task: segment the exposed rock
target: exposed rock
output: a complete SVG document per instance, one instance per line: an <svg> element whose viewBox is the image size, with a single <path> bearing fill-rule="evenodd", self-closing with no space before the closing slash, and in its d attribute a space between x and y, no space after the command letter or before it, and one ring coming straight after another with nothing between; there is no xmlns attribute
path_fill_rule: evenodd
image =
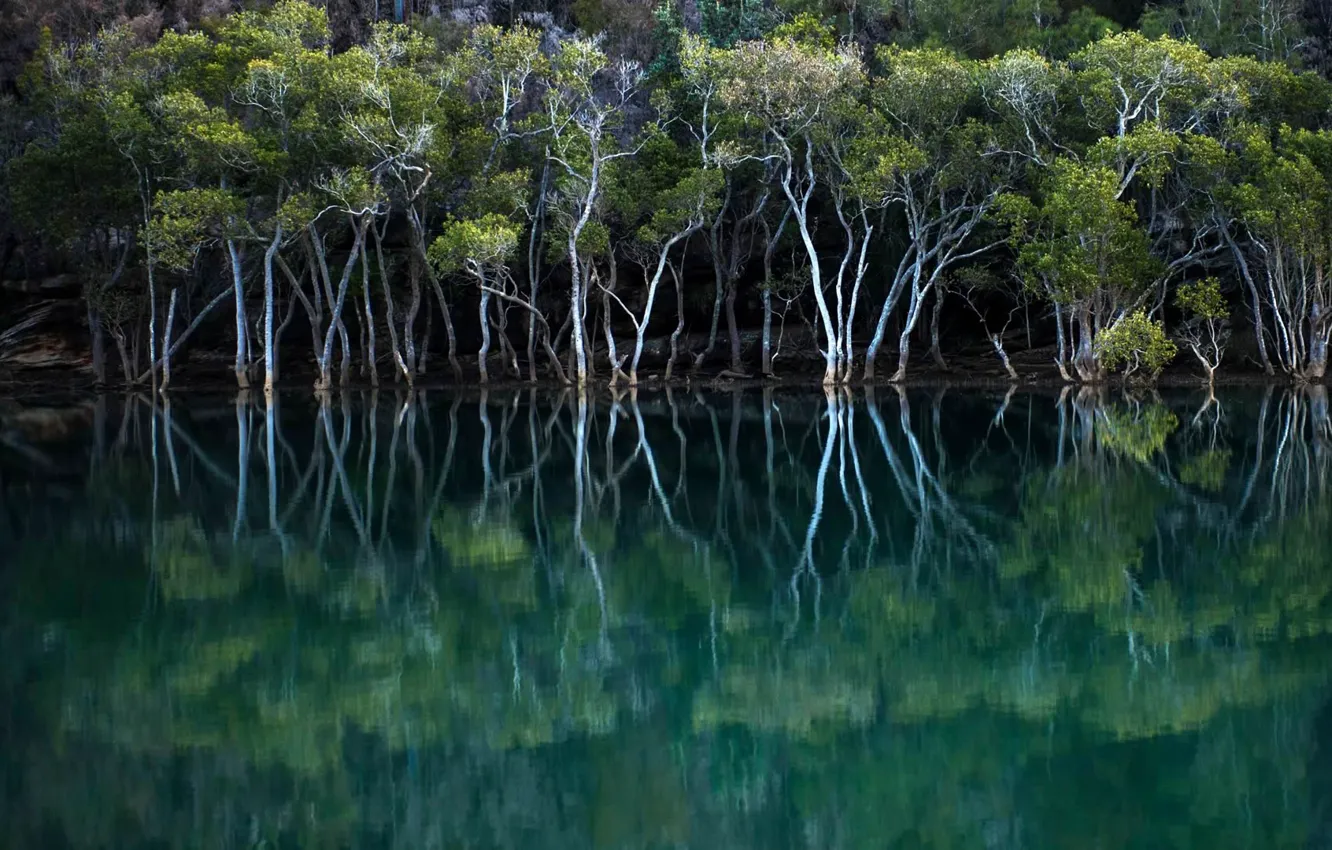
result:
<svg viewBox="0 0 1332 850"><path fill-rule="evenodd" d="M468 25L476 25L490 23L493 17L491 0L454 0L453 7L450 13L451 19L456 23ZM432 14L438 15L438 6L432 6Z"/></svg>
<svg viewBox="0 0 1332 850"><path fill-rule="evenodd" d="M22 308L0 317L0 367L24 369L44 368L91 369L91 361L82 311L78 302L70 299L52 300L48 299L29 303Z"/></svg>

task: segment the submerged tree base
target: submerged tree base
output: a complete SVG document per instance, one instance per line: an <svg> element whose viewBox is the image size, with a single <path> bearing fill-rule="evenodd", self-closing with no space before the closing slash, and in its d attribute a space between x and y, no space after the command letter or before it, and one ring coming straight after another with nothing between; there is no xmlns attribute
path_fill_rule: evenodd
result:
<svg viewBox="0 0 1332 850"><path fill-rule="evenodd" d="M866 381L864 377L859 363L844 382L830 386L862 387L867 386L1043 387L1120 386L1126 382L1113 376L1099 382L1066 381L1053 361L1051 349L1012 353L1009 359L1017 379L1010 377L1003 362L994 356L949 354L947 370L939 368L925 353L904 375L878 375ZM674 369L668 377L665 363L650 363L638 373L636 384L621 374L612 386L609 371L600 366L597 378L588 382L586 389L593 392L718 385L741 387L754 386L824 387L823 360L811 356L802 362L792 360L779 364L775 374L764 376L757 368L741 373L719 363L715 369ZM376 385L369 376L353 374L344 386L335 373L332 385L318 392L377 389L388 392L438 388L575 388L576 384L549 370L549 364L539 357L534 371L521 361L519 379L509 370L491 369L489 380L483 383L474 358L460 358L460 374L455 376L450 368L418 376L409 384L385 368ZM36 367L12 366L6 370L0 363L0 386L10 393L33 394L95 391L150 391L146 382L127 386L110 376L106 385L98 386L90 368L64 365ZM235 377L217 372L215 359L224 355L195 352L200 363L180 362L173 365L170 392L237 391ZM1250 364L1248 368L1233 367L1215 374L1215 386L1317 386L1332 383L1327 379L1300 379L1280 373L1269 374ZM1209 377L1192 359L1180 358L1149 386L1163 387L1206 387ZM318 372L293 365L285 369L275 384L277 391L310 391L318 382ZM535 380L525 377L534 372Z"/></svg>

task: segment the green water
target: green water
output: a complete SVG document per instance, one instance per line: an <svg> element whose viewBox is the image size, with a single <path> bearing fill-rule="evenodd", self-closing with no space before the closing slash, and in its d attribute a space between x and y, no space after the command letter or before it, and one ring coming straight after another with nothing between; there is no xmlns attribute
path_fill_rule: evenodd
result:
<svg viewBox="0 0 1332 850"><path fill-rule="evenodd" d="M29 411L6 418L0 448L4 506L0 528L0 840L9 847L370 848L1270 848L1327 846L1332 828L1332 442L1325 394L1274 390L1225 395L1210 405L1203 395L879 393L678 393L588 399L539 393L360 395L332 401L178 398L168 408L110 397L68 412Z"/></svg>

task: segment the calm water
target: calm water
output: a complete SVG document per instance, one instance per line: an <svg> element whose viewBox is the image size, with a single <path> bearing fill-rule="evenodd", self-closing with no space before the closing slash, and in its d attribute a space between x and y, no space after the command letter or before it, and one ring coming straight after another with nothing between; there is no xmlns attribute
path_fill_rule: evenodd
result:
<svg viewBox="0 0 1332 850"><path fill-rule="evenodd" d="M1278 390L1205 397L1052 394L652 394L617 400L531 393L347 397L321 409L310 399L176 399L169 409L112 397L73 411L5 414L0 451L4 506L0 527L0 841L11 847L719 848L1270 848L1327 846L1332 830L1332 439L1325 396Z"/></svg>

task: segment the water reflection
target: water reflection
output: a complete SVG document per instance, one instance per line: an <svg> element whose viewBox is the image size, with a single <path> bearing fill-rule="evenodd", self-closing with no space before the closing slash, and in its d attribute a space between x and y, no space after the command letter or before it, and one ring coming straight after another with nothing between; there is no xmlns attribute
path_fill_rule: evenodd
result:
<svg viewBox="0 0 1332 850"><path fill-rule="evenodd" d="M108 399L53 419L31 411L7 418L0 458L4 489L3 830L14 846L701 847L936 847L1317 846L1331 831L1332 498L1329 412L1323 390L1170 398L1102 394L778 394L680 392L593 398L520 391L465 397L383 393L326 400L246 398L153 405L146 398Z"/></svg>

